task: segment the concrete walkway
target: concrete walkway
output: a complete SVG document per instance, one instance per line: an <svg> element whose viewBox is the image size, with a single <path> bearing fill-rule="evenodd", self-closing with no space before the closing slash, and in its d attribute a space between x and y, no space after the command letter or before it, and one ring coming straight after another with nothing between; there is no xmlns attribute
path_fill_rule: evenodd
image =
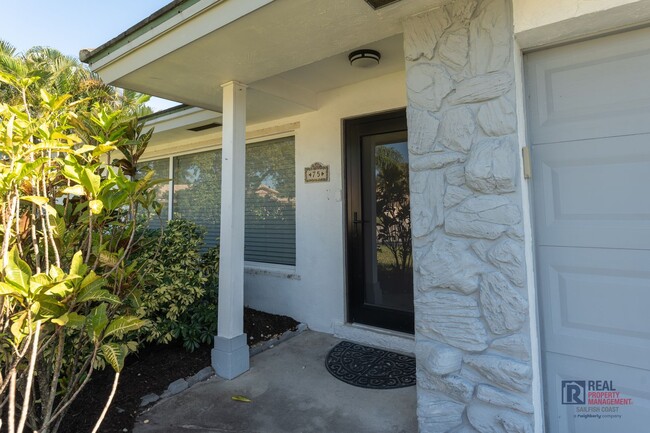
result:
<svg viewBox="0 0 650 433"><path fill-rule="evenodd" d="M162 401L140 416L134 429L135 433L181 432L244 433L417 433L416 410L416 388L412 387L393 390L371 390L351 386L332 377L325 367L325 358L330 349L340 341L330 335L307 331L252 358L250 371L231 381L214 378L199 384L178 395ZM251 403L232 401L231 396L242 395L252 399Z"/></svg>

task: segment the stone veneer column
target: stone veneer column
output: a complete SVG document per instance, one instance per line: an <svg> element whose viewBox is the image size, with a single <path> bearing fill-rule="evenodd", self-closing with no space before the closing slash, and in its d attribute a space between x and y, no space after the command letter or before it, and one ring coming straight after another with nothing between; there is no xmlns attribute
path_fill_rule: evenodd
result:
<svg viewBox="0 0 650 433"><path fill-rule="evenodd" d="M519 151L516 132L514 73L512 54L513 33L511 5L508 0L459 0L445 6L411 18L405 22L405 48L408 96L408 119L415 278L416 353L418 362L418 418L421 433L446 432L467 432L494 433L533 432L531 387L532 375L523 232L521 218L521 186L518 181Z"/></svg>

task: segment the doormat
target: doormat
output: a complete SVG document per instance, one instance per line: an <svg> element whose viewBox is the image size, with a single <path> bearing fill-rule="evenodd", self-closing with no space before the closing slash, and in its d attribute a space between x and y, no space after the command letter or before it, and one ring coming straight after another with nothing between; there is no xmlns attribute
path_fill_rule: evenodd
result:
<svg viewBox="0 0 650 433"><path fill-rule="evenodd" d="M349 342L343 341L330 350L326 360L326 368L334 377L348 384L364 388L379 389L391 389L412 386L416 384L416 363L413 357Z"/></svg>

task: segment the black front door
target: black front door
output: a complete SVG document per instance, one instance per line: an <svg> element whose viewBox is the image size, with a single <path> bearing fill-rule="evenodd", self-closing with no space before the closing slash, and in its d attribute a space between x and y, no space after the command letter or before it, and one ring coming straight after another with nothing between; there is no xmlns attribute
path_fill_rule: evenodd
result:
<svg viewBox="0 0 650 433"><path fill-rule="evenodd" d="M404 110L345 121L346 140L348 275L348 321L410 333L414 333L413 300L413 275L411 237L406 114Z"/></svg>

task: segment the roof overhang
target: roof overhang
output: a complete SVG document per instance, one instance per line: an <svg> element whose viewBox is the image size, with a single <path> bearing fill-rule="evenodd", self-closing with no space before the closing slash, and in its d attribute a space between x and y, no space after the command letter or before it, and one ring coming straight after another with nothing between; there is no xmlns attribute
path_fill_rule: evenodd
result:
<svg viewBox="0 0 650 433"><path fill-rule="evenodd" d="M211 135L221 131L221 114L211 111L199 108L182 105L165 110L145 117L141 119L144 123L145 129L154 128L155 133L151 140L150 145L155 146L164 145L169 143L198 141L202 140L204 136Z"/></svg>
<svg viewBox="0 0 650 433"><path fill-rule="evenodd" d="M268 120L317 109L319 92L403 70L402 22L404 18L442 5L447 0L402 0L377 10L372 9L364 0L186 0L173 3L179 10L173 15L161 15L119 38L91 52L85 59L104 80L112 84L214 111L221 112L221 84L233 80L248 84L248 117L251 122ZM382 61L378 67L366 70L351 68L346 55L357 48L371 48L382 52Z"/></svg>

